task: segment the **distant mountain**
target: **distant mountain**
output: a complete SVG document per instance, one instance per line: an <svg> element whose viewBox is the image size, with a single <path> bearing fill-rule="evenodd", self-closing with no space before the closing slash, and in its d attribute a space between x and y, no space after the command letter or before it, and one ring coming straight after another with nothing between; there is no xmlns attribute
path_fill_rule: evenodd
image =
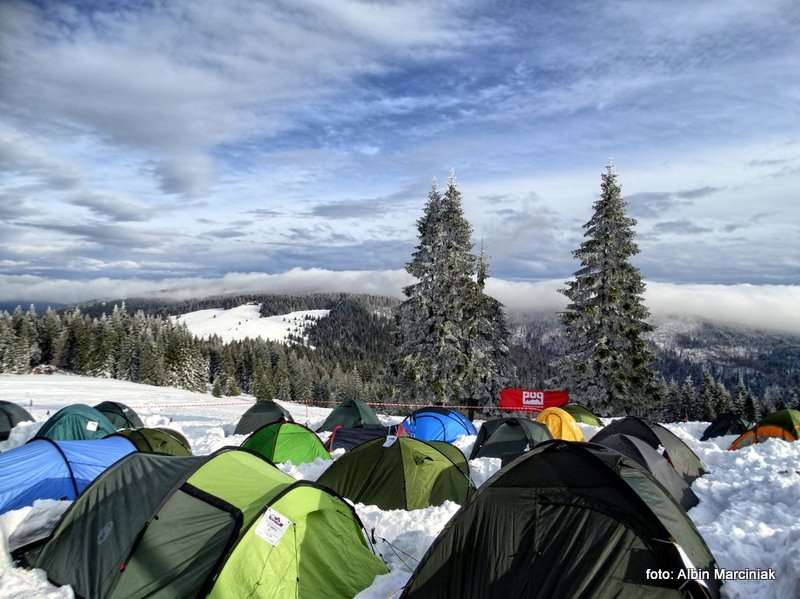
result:
<svg viewBox="0 0 800 599"><path fill-rule="evenodd" d="M735 388L741 376L756 394L778 401L783 389L800 389L800 336L736 327L693 319L670 317L653 319L654 330L649 337L655 349L657 370L668 380L682 381L689 374L698 382L704 370L708 370L731 390ZM539 368L528 369L527 376L535 379L546 379L557 375L553 364L565 349L559 321L554 313L512 316L514 342L539 358L532 360L530 354L522 367L534 364Z"/></svg>

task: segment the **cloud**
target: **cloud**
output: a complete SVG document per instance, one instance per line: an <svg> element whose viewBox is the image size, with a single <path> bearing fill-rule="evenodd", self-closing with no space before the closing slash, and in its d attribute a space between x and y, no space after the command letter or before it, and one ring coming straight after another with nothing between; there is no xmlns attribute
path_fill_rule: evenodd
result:
<svg viewBox="0 0 800 599"><path fill-rule="evenodd" d="M214 175L213 163L209 157L201 154L184 154L161 162L152 169L161 189L166 194L179 194L191 197L198 197L206 195L210 192Z"/></svg>
<svg viewBox="0 0 800 599"><path fill-rule="evenodd" d="M640 218L656 218L662 216L666 213L680 207L692 206L694 200L711 195L723 190L723 187L703 186L705 187L669 192L640 192L632 194L626 196L628 211L631 215Z"/></svg>
<svg viewBox="0 0 800 599"><path fill-rule="evenodd" d="M120 222L143 221L148 220L151 215L151 211L147 207L129 200L118 197L112 194L103 194L87 192L79 195L69 200L70 204L87 208L98 216L110 218L108 219Z"/></svg>
<svg viewBox="0 0 800 599"><path fill-rule="evenodd" d="M655 234L659 235L663 234L686 235L691 235L711 232L713 229L696 224L686 219L657 222L652 229Z"/></svg>
<svg viewBox="0 0 800 599"><path fill-rule="evenodd" d="M76 187L81 183L81 178L76 168L66 161L54 158L31 136L16 130L0 122L0 171L7 173L14 173L29 180L38 182L53 190L68 190Z"/></svg>
<svg viewBox="0 0 800 599"><path fill-rule="evenodd" d="M143 231L130 227L112 224L101 221L89 221L79 224L28 221L20 224L25 227L60 233L76 237L88 242L105 246L134 249L146 249L163 240L162 235L149 231Z"/></svg>
<svg viewBox="0 0 800 599"><path fill-rule="evenodd" d="M426 195L424 184L416 183L395 192L381 196L370 198L324 202L313 206L309 212L311 216L333 219L341 219L371 217L381 216L407 207L414 202L420 206L424 203Z"/></svg>

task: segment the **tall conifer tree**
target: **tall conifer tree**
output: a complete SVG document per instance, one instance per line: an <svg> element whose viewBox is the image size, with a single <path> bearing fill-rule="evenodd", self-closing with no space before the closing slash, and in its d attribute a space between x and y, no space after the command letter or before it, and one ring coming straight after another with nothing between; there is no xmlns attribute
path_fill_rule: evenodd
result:
<svg viewBox="0 0 800 599"><path fill-rule="evenodd" d="M653 328L646 322L649 315L642 298L645 287L640 271L629 261L639 251L634 239L635 220L625 215L625 204L613 165L609 164L602 178L600 198L594 203L594 214L584 227L586 239L574 253L581 265L563 292L570 301L562 317L567 332L568 350L565 362L568 384L575 398L603 415L648 414L654 380L651 371L652 354L643 335Z"/></svg>

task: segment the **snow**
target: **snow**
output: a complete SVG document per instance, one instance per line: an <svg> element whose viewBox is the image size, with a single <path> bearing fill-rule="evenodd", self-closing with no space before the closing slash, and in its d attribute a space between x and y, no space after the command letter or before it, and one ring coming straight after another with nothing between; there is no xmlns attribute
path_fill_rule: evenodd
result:
<svg viewBox="0 0 800 599"><path fill-rule="evenodd" d="M692 422L666 425L697 453L709 471L691 486L701 501L689 513L722 568L774 568L777 581L728 581L723 588L723 596L731 599L783 597L800 597L800 524L796 516L800 511L800 444L773 440L733 452L726 450L734 436L700 442L699 438L708 423ZM65 375L0 375L0 398L24 405L38 422L16 426L8 441L0 443L0 452L23 443L32 436L47 416L64 405L79 402L93 405L105 399L120 401L134 408L148 426L171 426L187 436L196 454L208 454L224 446L239 445L245 436L231 435L240 416L254 401L252 397L222 398L176 389L150 386L121 381ZM450 501L444 505L411 511L381 510L375 506L359 505L355 507L369 534L375 536L376 548L391 568L390 573L376 578L373 585L358 595L360 599L381 599L398 595L417 562L459 507ZM52 587L42 572L13 568L8 558L9 547L14 548L49 531L70 502L41 501L32 506L0 516L0 597L73 597L70 589ZM305 406L286 402L282 404L297 421L315 427L323 421L331 409ZM319 459L307 465L279 464L279 468L297 479L316 480L333 462ZM500 468L500 460L490 458L469 461L473 483L480 486ZM476 437L467 435L454 442L468 457ZM599 428L580 424L587 441ZM380 416L385 423L396 423L403 418ZM339 449L332 457L338 459L344 453Z"/></svg>
<svg viewBox="0 0 800 599"><path fill-rule="evenodd" d="M261 304L245 304L229 309L208 309L191 312L171 317L173 321L185 324L192 334L200 338L208 338L217 334L224 342L239 340L261 338L267 340L285 342L292 333L303 337L305 328L310 322L307 318L315 320L325 317L329 314L329 310L304 310L266 317L261 317L259 313Z"/></svg>

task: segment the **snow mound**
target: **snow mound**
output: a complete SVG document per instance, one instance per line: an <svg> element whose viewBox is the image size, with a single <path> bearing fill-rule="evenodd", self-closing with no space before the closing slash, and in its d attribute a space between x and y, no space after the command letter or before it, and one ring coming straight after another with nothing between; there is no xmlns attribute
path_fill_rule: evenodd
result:
<svg viewBox="0 0 800 599"><path fill-rule="evenodd" d="M230 309L208 309L191 312L171 317L174 322L185 324L192 334L200 338L208 338L215 335L219 336L224 342L260 338L273 341L286 342L291 334L304 337L306 327L311 323L328 315L329 310L305 310L267 317L261 317L259 311L262 304L246 304Z"/></svg>

